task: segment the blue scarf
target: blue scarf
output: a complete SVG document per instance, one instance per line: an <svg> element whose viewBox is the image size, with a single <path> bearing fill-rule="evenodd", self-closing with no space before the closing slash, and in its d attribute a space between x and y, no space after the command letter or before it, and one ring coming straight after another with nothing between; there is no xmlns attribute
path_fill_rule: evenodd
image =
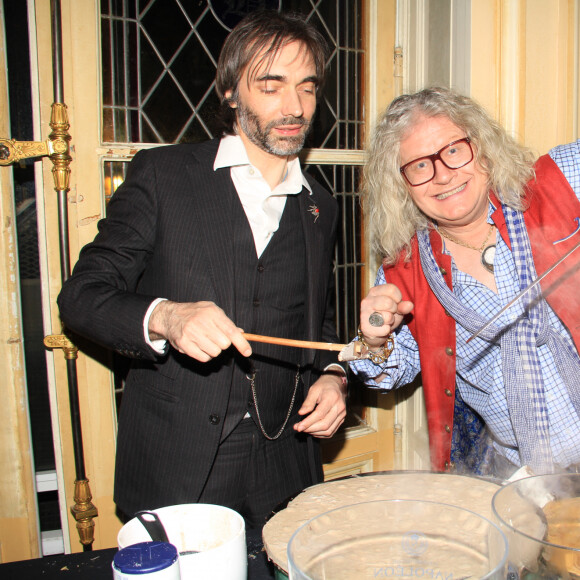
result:
<svg viewBox="0 0 580 580"><path fill-rule="evenodd" d="M554 357L559 373L567 388L576 413L580 416L580 358L567 341L549 326L547 305L541 295L541 290L538 284L522 298L527 315L504 327L494 324L479 335L483 340L500 345L503 377L508 408L523 465L529 465L537 474L553 472L553 464L549 438L549 425L545 391L537 348L546 344ZM446 311L472 335L486 323L486 319L460 302L446 284L433 255L428 232L424 230L417 233L422 268L430 287ZM537 278L530 244L522 212L503 206L504 214L521 290Z"/></svg>

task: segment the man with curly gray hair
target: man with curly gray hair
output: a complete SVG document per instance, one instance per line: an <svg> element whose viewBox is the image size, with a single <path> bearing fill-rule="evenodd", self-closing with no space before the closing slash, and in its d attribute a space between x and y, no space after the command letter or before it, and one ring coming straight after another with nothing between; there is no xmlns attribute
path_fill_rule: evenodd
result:
<svg viewBox="0 0 580 580"><path fill-rule="evenodd" d="M478 103L450 89L431 88L393 100L374 130L364 174L363 199L372 246L383 260L375 285L361 304L359 339L372 358L351 363L351 367L369 386L390 389L409 383L421 372L427 411L432 468L439 470L455 470L504 478L525 464L538 473L574 468L580 461L579 300L575 289L580 281L580 252L571 256L551 275L503 313L501 317L471 341L470 337L539 275L580 241L580 141L555 148L535 161L532 152L518 144Z"/></svg>

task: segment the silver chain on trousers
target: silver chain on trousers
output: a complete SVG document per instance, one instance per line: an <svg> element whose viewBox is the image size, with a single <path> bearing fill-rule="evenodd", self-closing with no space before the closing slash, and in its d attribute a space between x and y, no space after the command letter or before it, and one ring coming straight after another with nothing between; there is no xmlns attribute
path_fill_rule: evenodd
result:
<svg viewBox="0 0 580 580"><path fill-rule="evenodd" d="M282 434L287 425L291 415L292 409L294 405L300 379L300 366L298 366L295 381L294 391L292 397L284 423L276 434L272 436L267 434L263 426L259 411L255 385L256 370L251 374L253 375L247 377L250 382L251 389L258 422L261 432L265 438L271 441L278 439Z"/></svg>

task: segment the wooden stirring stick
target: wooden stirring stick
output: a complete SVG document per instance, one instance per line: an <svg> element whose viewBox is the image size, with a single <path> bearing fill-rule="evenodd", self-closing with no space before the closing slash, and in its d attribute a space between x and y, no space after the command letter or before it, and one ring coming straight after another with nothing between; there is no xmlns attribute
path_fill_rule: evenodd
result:
<svg viewBox="0 0 580 580"><path fill-rule="evenodd" d="M344 344L340 344L308 341L289 339L258 335L247 333L243 333L243 335L248 341L252 341L294 347L316 349L320 350L341 351L349 345Z"/></svg>
<svg viewBox="0 0 580 580"><path fill-rule="evenodd" d="M248 341L252 341L293 347L317 349L320 350L339 351L337 360L346 362L368 358L368 354L362 355L362 346L360 342L356 341L346 344L341 344L307 341L272 337L247 333L242 334Z"/></svg>

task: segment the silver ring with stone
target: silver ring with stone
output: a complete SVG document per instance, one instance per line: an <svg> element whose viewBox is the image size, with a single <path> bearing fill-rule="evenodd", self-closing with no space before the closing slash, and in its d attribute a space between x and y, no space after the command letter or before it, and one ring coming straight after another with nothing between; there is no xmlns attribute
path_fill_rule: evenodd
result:
<svg viewBox="0 0 580 580"><path fill-rule="evenodd" d="M369 317L369 322L371 326L376 327L380 327L384 325L384 320L382 315L378 312L373 312Z"/></svg>

